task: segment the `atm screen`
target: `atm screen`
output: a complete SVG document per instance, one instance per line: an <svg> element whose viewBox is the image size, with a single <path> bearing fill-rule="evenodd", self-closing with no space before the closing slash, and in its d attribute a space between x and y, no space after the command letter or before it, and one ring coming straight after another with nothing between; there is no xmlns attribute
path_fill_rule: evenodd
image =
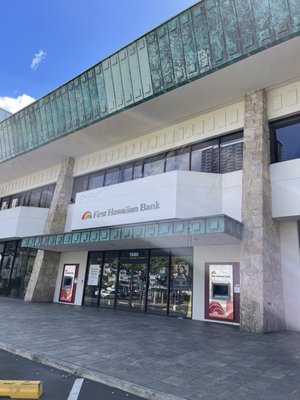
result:
<svg viewBox="0 0 300 400"><path fill-rule="evenodd" d="M64 282L63 286L65 289L70 288L71 288L73 279L70 277L64 277Z"/></svg>
<svg viewBox="0 0 300 400"><path fill-rule="evenodd" d="M225 284L221 283L213 283L212 286L212 297L218 299L229 299L230 297L229 283Z"/></svg>

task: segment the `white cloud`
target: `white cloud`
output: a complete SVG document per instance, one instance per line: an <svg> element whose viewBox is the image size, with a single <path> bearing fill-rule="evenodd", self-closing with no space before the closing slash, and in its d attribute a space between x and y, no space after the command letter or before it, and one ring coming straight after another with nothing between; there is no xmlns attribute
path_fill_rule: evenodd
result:
<svg viewBox="0 0 300 400"><path fill-rule="evenodd" d="M45 59L47 53L40 49L38 53L35 54L33 58L30 66L33 71L35 71L38 67L42 60Z"/></svg>
<svg viewBox="0 0 300 400"><path fill-rule="evenodd" d="M30 96L26 94L22 94L16 98L9 97L5 96L6 97L0 97L0 108L2 108L12 113L15 113L30 104L36 100Z"/></svg>

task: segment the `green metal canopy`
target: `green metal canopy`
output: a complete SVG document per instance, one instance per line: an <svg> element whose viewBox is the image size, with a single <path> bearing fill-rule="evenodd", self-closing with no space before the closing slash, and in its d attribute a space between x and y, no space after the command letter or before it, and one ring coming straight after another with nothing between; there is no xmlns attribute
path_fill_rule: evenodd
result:
<svg viewBox="0 0 300 400"><path fill-rule="evenodd" d="M158 221L148 223L109 227L90 230L85 230L58 234L42 235L24 238L20 246L40 249L58 251L77 251L81 249L87 250L92 249L110 249L113 244L117 245L119 248L144 246L149 247L149 243L163 247L164 243L170 246L176 242L176 246L194 245L193 241L195 240L201 245L202 243L201 238L205 238L204 244L221 244L238 243L242 237L242 223L224 215L209 217L188 219L190 220Z"/></svg>
<svg viewBox="0 0 300 400"><path fill-rule="evenodd" d="M296 36L300 36L300 0L203 0L143 36L19 112L0 123L0 163L49 143L115 114L199 78Z"/></svg>

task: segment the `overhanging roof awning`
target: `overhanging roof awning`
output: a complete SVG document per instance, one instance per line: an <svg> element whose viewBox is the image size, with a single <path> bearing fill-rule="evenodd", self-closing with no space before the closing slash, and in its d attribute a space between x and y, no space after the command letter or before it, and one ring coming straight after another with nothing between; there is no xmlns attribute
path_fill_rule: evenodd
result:
<svg viewBox="0 0 300 400"><path fill-rule="evenodd" d="M74 251L107 250L137 248L192 247L192 246L215 245L238 244L242 237L242 223L231 218L225 215L219 215L185 220L163 221L158 221L147 223L108 227L90 230L86 230L47 235L43 235L23 238L21 246L26 247L59 252Z"/></svg>

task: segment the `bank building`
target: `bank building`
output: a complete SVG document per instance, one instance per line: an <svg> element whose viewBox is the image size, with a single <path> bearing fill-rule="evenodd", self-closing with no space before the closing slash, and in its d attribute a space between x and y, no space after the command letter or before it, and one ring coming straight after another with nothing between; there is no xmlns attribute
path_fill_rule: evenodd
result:
<svg viewBox="0 0 300 400"><path fill-rule="evenodd" d="M300 331L300 261L299 238L300 196L300 0L202 0L139 38L17 113L9 116L4 114L0 129L0 295L36 302L60 302L71 306L96 307L139 313L152 313L165 316L239 325L243 331L267 332L285 329Z"/></svg>

